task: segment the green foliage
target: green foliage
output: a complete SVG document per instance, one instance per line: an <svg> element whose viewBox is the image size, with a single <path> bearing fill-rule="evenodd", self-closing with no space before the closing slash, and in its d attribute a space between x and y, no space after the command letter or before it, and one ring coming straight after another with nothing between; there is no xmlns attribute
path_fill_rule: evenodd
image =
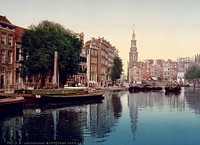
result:
<svg viewBox="0 0 200 145"><path fill-rule="evenodd" d="M200 68L196 66L194 66L189 69L188 70L185 75L185 78L189 80L197 79L200 78Z"/></svg>
<svg viewBox="0 0 200 145"><path fill-rule="evenodd" d="M29 76L37 75L41 76L42 81L43 83L46 77L50 72L53 76L54 62L54 52L58 50L58 66L59 70L60 82L63 86L66 82L66 76L70 74L71 75L77 73L80 61L80 57L82 42L78 39L76 34L57 23L47 21L43 21L37 25L38 26L33 25L23 34L22 39L22 54L24 59L20 62L21 64L20 74L22 78ZM41 84L42 88L45 84Z"/></svg>
<svg viewBox="0 0 200 145"><path fill-rule="evenodd" d="M112 81L115 81L120 78L121 74L122 74L123 68L123 67L122 61L118 56L114 58L114 64L111 71L111 77Z"/></svg>
<svg viewBox="0 0 200 145"><path fill-rule="evenodd" d="M194 66L189 69L187 71L185 75L185 78L194 84L194 88L196 85L198 81L199 83L200 73L200 67Z"/></svg>
<svg viewBox="0 0 200 145"><path fill-rule="evenodd" d="M63 89L65 90L61 89L63 90L32 90L31 93L34 94L38 95L51 94L68 94L75 93L79 93L85 91L82 89L73 89L67 90Z"/></svg>

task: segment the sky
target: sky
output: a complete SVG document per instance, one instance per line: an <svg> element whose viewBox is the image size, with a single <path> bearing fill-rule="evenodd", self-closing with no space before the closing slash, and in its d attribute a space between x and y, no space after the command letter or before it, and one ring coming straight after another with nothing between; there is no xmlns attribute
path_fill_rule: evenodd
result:
<svg viewBox="0 0 200 145"><path fill-rule="evenodd" d="M119 55L122 60L125 72L127 69L127 62L129 58L129 53L131 45L131 41L133 30L133 24L135 32L137 43L139 61L142 61L146 59L170 59L175 60L181 57L194 57L195 55L200 53L200 0L0 0L0 15L6 16L10 20L12 24L27 28L32 24L36 25L43 20L48 20L53 21L62 25L66 28L71 30L77 33L82 32L85 34L85 42L93 37L97 38L99 37L103 37L119 50Z"/></svg>

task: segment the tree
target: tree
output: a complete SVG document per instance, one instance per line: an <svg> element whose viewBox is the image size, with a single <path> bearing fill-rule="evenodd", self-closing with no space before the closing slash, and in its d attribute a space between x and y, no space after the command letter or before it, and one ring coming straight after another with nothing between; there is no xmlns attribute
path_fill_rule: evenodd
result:
<svg viewBox="0 0 200 145"><path fill-rule="evenodd" d="M66 83L66 79L67 75L72 75L77 73L80 61L80 55L82 46L82 42L78 39L76 34L60 25L60 24L48 21L45 20L38 24L37 26L33 25L27 30L24 33L22 37L22 52L23 60L19 63L21 63L20 76L25 79L27 77L35 76L39 76L41 81L41 86L39 87L44 87L47 74L53 75L54 63L54 52L58 50L58 66L60 79L60 84L63 85Z"/></svg>
<svg viewBox="0 0 200 145"><path fill-rule="evenodd" d="M111 71L111 80L113 81L113 85L114 83L117 79L120 79L121 73L122 75L123 67L122 60L118 57L120 56L116 56L114 59L114 64Z"/></svg>
<svg viewBox="0 0 200 145"><path fill-rule="evenodd" d="M194 85L195 88L197 82L200 77L200 68L196 66L193 66L189 69L188 69L185 75L185 77L187 80L192 81L192 82Z"/></svg>

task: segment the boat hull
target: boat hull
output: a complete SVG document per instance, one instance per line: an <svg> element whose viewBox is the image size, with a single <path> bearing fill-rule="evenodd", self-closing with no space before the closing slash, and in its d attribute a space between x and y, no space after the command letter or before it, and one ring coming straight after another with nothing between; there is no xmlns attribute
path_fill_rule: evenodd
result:
<svg viewBox="0 0 200 145"><path fill-rule="evenodd" d="M161 91L162 89L162 87L154 86L131 86L130 88L129 86L129 92L131 93L136 92L140 92L143 91L141 92L155 91Z"/></svg>
<svg viewBox="0 0 200 145"><path fill-rule="evenodd" d="M101 92L97 93L92 93L76 94L51 94L41 95L40 101L41 100L43 102L53 102L57 103L56 102L60 103L65 102L74 102L87 101L100 100L104 99L103 94L104 93L100 93Z"/></svg>
<svg viewBox="0 0 200 145"><path fill-rule="evenodd" d="M22 97L7 97L0 99L0 108L3 109L13 109L22 107L22 105L25 101L26 100Z"/></svg>
<svg viewBox="0 0 200 145"><path fill-rule="evenodd" d="M165 89L166 92L180 92L181 91L181 87L179 86L166 86Z"/></svg>

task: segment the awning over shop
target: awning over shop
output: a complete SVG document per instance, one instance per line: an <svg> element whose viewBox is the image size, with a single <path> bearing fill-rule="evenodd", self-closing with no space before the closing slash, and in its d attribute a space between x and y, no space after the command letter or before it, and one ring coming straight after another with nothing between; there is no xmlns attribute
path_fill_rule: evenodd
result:
<svg viewBox="0 0 200 145"><path fill-rule="evenodd" d="M151 79L156 81L157 80L159 79L156 77L151 77Z"/></svg>

